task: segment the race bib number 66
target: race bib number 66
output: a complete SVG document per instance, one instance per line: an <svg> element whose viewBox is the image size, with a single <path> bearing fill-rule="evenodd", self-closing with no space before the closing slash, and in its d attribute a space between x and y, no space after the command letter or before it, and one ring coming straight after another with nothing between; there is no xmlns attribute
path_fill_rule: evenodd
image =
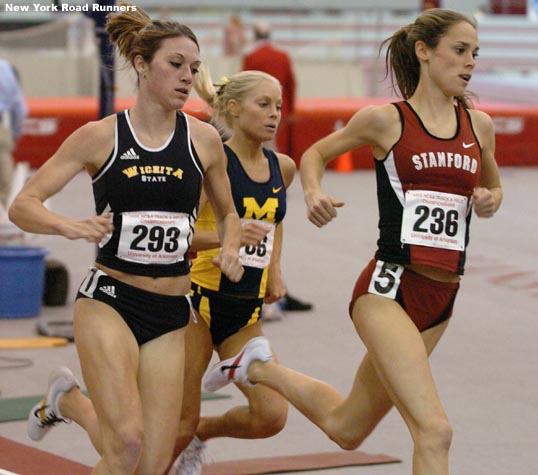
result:
<svg viewBox="0 0 538 475"><path fill-rule="evenodd" d="M261 243L255 246L242 246L239 251L239 257L240 261L243 266L252 267L262 269L266 268L269 265L272 252L275 233L275 225L273 224L270 230ZM254 221L249 219L242 219L243 224L244 222Z"/></svg>
<svg viewBox="0 0 538 475"><path fill-rule="evenodd" d="M432 247L463 251L465 247L466 223L466 218L468 210L468 198L461 195L425 190L411 190L406 192L401 232L401 242L405 244L411 244Z"/></svg>

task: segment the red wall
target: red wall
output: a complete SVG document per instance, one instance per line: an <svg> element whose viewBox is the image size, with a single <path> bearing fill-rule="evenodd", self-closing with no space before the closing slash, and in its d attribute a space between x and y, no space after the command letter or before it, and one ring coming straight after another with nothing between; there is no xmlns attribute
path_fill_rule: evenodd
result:
<svg viewBox="0 0 538 475"><path fill-rule="evenodd" d="M527 108L515 105L488 103L480 103L475 106L490 115L495 123L496 135L496 161L501 166L538 166L538 112L538 108ZM300 101L295 116L293 127L293 157L298 163L302 154L313 142L332 132L342 124L346 123L356 111L368 105L376 105L389 103L390 99L376 98L337 98L333 99L309 99ZM364 147L351 152L354 168L374 168L369 147ZM334 167L336 160L328 165Z"/></svg>
<svg viewBox="0 0 538 475"><path fill-rule="evenodd" d="M98 118L98 99L88 97L79 98L36 98L27 100L30 110L29 119L25 122L24 133L17 147L15 155L16 161L29 161L32 167L37 168L52 155L69 134L87 122ZM538 130L538 108L528 108L508 105L487 103L477 106L492 116L496 127L496 161L502 166L538 166L538 149L536 137ZM313 143L346 123L356 111L367 105L385 104L391 100L380 98L333 98L329 99L302 99L298 101L292 133L293 158L299 163L301 155ZM368 147L351 152L354 168L369 168L373 167ZM207 120L204 102L193 97L187 103L184 110L188 113ZM132 106L134 98L116 100L118 111Z"/></svg>

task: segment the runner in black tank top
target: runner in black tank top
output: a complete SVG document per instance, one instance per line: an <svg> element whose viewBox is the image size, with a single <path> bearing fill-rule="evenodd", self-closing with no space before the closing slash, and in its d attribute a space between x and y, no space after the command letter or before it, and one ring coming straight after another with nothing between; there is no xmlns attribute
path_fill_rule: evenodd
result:
<svg viewBox="0 0 538 475"><path fill-rule="evenodd" d="M116 145L111 155L93 178L93 186L97 215L109 211L113 213L114 232L100 243L97 262L110 268L139 275L158 276L184 275L189 273L189 264L186 255L192 239L203 179L202 166L191 141L187 119L183 112L178 112L175 129L162 147L151 149L142 145L133 130L128 111L117 114L116 133Z"/></svg>
<svg viewBox="0 0 538 475"><path fill-rule="evenodd" d="M111 15L106 27L111 39L136 72L138 89L135 102L129 111L86 124L72 134L26 185L13 205L10 216L21 227L30 232L61 235L69 239L83 239L89 242L86 252L93 257L96 244L100 244L97 260L80 287L74 309L75 341L84 379L91 401L81 392L78 380L68 368L62 367L50 374L47 396L31 410L28 419L28 435L34 440L40 440L55 423L73 420L86 430L101 457L93 472L123 474L162 474L168 469L181 412L186 327L191 315L189 266L186 257L192 238L202 183L214 207L222 245L215 262L232 282L240 279L243 272L238 253L241 239L241 224L233 203L226 174L226 159L219 135L211 125L180 112L188 98L200 63L199 49L196 37L189 28L174 21L152 21L139 6L124 4L121 13ZM58 192L83 169L93 178L97 215L77 220L51 212L42 203Z"/></svg>

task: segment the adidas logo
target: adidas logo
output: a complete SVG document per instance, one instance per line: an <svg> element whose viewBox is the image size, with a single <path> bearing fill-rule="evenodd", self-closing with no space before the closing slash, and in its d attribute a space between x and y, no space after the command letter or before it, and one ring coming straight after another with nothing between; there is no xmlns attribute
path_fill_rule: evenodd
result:
<svg viewBox="0 0 538 475"><path fill-rule="evenodd" d="M102 292L113 298L116 298L115 290L115 286L103 286L98 289Z"/></svg>
<svg viewBox="0 0 538 475"><path fill-rule="evenodd" d="M125 160L136 160L140 159L140 155L136 154L133 148L130 148L130 149L123 153L120 157L120 159Z"/></svg>

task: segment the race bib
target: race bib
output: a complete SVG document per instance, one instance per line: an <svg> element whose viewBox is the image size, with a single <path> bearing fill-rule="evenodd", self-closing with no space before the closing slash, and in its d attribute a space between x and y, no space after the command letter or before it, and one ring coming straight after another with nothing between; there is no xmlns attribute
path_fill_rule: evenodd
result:
<svg viewBox="0 0 538 475"><path fill-rule="evenodd" d="M465 247L466 217L468 210L468 198L464 196L434 191L418 190L411 190L406 192L401 232L401 243L410 244L454 250L463 251Z"/></svg>
<svg viewBox="0 0 538 475"><path fill-rule="evenodd" d="M404 270L404 267L400 265L391 263L387 263L383 261L376 261L376 267L372 275L369 286L368 291L370 293L378 295L392 299L396 299L397 294L401 281L401 276Z"/></svg>
<svg viewBox="0 0 538 475"><path fill-rule="evenodd" d="M258 268L262 269L266 268L269 264L273 246L275 230L276 227L273 223L270 230L266 235L262 242L258 245L254 246L242 246L239 251L239 257L240 261L243 266ZM257 221L249 219L242 219L242 223Z"/></svg>
<svg viewBox="0 0 538 475"><path fill-rule="evenodd" d="M140 212L126 212L122 214L122 224L117 254L123 260L145 264L171 264L183 261L192 237L192 230L189 214L158 211L142 211Z"/></svg>

